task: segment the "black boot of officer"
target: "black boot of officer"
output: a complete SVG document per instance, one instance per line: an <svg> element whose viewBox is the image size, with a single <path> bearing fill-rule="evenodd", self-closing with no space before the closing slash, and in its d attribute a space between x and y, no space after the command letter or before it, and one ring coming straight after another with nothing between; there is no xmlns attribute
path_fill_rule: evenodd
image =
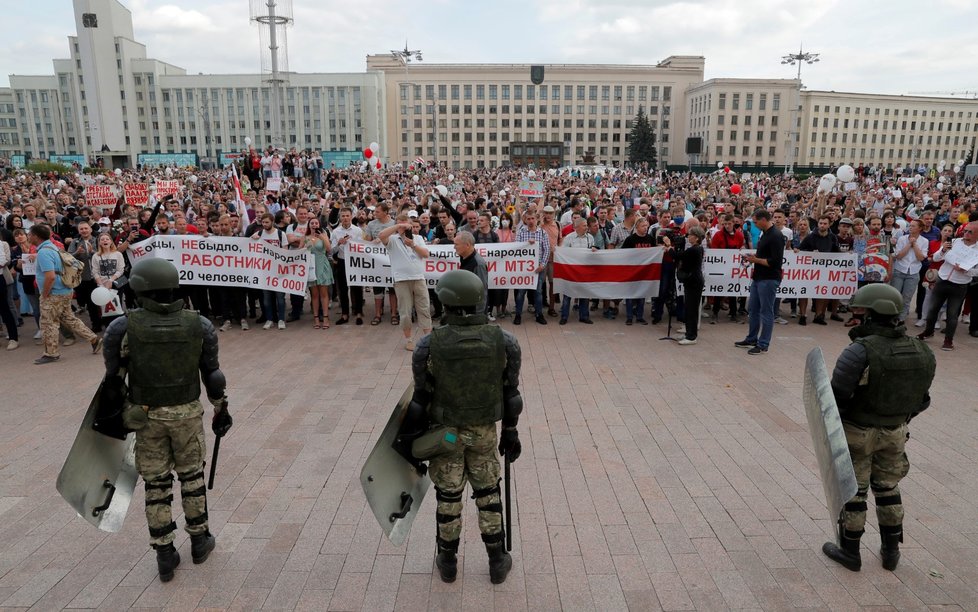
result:
<svg viewBox="0 0 978 612"><path fill-rule="evenodd" d="M500 541L485 544L489 559L489 565L490 579L492 584L502 584L506 579L508 574L512 567L512 557L505 549L504 543Z"/></svg>
<svg viewBox="0 0 978 612"><path fill-rule="evenodd" d="M216 542L214 536L208 531L202 534L191 535L191 545L192 559L194 564L200 564L206 561L211 551L215 548Z"/></svg>
<svg viewBox="0 0 978 612"><path fill-rule="evenodd" d="M438 538L437 543L438 552L435 561L442 582L451 583L455 581L457 576L457 552L459 544L459 540L449 541L444 541Z"/></svg>
<svg viewBox="0 0 978 612"><path fill-rule="evenodd" d="M832 560L840 564L847 569L854 572L860 571L861 567L860 546L860 539L863 533L861 530L857 532L848 530L843 527L841 530L840 541L839 545L829 542L825 543L822 548L823 553Z"/></svg>
<svg viewBox="0 0 978 612"><path fill-rule="evenodd" d="M167 582L173 579L175 569L180 563L180 555L172 543L155 546L156 552L159 575L161 582Z"/></svg>
<svg viewBox="0 0 978 612"><path fill-rule="evenodd" d="M880 525L881 539L881 547L880 551L883 568L890 571L895 571L901 556L899 546L902 541L902 525L894 526L888 526Z"/></svg>

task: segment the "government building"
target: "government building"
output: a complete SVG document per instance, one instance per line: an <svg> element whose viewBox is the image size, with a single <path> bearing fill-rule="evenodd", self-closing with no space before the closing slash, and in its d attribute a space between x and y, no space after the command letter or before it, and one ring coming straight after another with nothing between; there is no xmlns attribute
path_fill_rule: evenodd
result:
<svg viewBox="0 0 978 612"><path fill-rule="evenodd" d="M258 148L274 146L320 151L327 163L346 166L371 142L381 143L381 162L411 164L418 158L452 168L494 168L509 165L548 167L579 164L586 158L596 163L621 166L627 162L629 132L640 108L649 116L663 165L674 166L727 164L776 171L784 168L833 165L934 166L943 159L950 165L972 152L978 130L978 100L806 90L797 79L704 79L705 57L672 56L652 65L543 65L543 80L531 78L531 64L406 64L390 54L368 55L363 73L285 73L280 102L281 142L273 142L271 88L261 74L188 74L186 69L149 57L145 46L136 41L130 11L117 0L73 0L76 34L67 37L67 58L54 60L51 75L10 75L10 88L0 88L0 155L19 165L37 159L87 164L98 158L108 167L178 162L221 165L246 148L246 137Z"/></svg>

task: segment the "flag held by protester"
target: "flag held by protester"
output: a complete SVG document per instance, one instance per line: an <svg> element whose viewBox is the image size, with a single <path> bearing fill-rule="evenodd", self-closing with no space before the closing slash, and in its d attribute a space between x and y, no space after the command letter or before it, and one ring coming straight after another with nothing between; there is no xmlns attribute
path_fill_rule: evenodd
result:
<svg viewBox="0 0 978 612"><path fill-rule="evenodd" d="M609 299L654 297L658 295L663 251L660 247L595 251L577 248L557 247L554 260L554 292L576 298Z"/></svg>

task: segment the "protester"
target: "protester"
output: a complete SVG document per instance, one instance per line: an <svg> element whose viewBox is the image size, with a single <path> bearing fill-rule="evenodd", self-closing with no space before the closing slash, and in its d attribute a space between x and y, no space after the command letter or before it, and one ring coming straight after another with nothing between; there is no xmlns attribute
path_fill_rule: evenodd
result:
<svg viewBox="0 0 978 612"><path fill-rule="evenodd" d="M734 344L739 347L749 347L748 354L755 355L768 352L772 335L775 316L775 305L777 289L780 285L784 248L784 239L780 232L772 225L770 212L762 208L753 212L753 223L761 232L757 245L755 254L746 256L745 261L754 265L750 293L748 301L749 325L747 338Z"/></svg>
<svg viewBox="0 0 978 612"><path fill-rule="evenodd" d="M400 213L396 219L396 223L380 231L377 237L379 241L387 247L390 258L396 299L391 302L399 305L399 322L406 341L405 350L414 351L412 323L412 308L416 313L419 326L424 334L430 333L432 327L426 282L424 276L424 265L422 260L428 257L429 253L422 237L414 234L407 213Z"/></svg>
<svg viewBox="0 0 978 612"><path fill-rule="evenodd" d="M320 220L316 217L312 217L308 222L304 239L304 247L308 249L313 256L313 272L308 281L314 324L314 329L328 329L330 325L329 313L330 295L330 288L333 284L333 275L329 257L331 249L331 243L327 231L320 226Z"/></svg>
<svg viewBox="0 0 978 612"><path fill-rule="evenodd" d="M702 269L703 264L704 250L701 244L705 237L705 231L700 227L692 227L686 235L687 246L678 256L677 280L682 282L685 294L685 324L679 331L685 335L678 341L679 345L686 346L696 344L698 336L698 330L700 318L700 305L705 282ZM671 247L671 242L667 238L664 243L667 249Z"/></svg>

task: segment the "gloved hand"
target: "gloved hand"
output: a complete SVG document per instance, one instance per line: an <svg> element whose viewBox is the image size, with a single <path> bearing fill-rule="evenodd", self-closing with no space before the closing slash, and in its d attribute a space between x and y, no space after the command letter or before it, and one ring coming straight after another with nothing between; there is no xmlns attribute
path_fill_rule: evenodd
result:
<svg viewBox="0 0 978 612"><path fill-rule="evenodd" d="M521 444L518 435L518 431L514 428L503 428L499 440L498 450L501 455L505 455L511 464L517 460L521 453Z"/></svg>
<svg viewBox="0 0 978 612"><path fill-rule="evenodd" d="M220 409L216 410L212 418L212 432L218 437L223 437L229 431L233 424L233 420L227 408L227 401L225 399Z"/></svg>

